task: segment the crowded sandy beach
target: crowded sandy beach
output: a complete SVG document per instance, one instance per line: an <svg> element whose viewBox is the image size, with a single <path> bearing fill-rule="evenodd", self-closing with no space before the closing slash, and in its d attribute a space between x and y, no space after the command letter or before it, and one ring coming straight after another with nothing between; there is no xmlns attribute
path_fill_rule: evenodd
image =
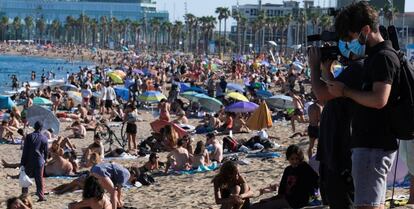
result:
<svg viewBox="0 0 414 209"><path fill-rule="evenodd" d="M63 79L55 79L49 68L41 74L32 71L30 81L17 80L17 75L11 77L11 87L0 96L1 121L0 130L0 207L18 209L36 208L91 209L142 208L276 209L283 208L410 208L414 203L411 175L412 164L410 132L395 126L393 114L402 117L393 105L405 97L395 90L401 84L395 80L401 69L411 72L414 68L402 67L397 56L383 51L393 51L391 41L383 39L377 28L376 12L366 3L354 3L338 14L335 24L340 41L338 45L341 62L324 57L323 49L309 46L308 51L278 52L270 47L269 52L222 56L169 51L165 52L138 51L131 49L113 50L53 44L29 44L5 42L0 45L0 54L7 55L60 58L71 62L87 60L95 63L90 66L79 66L79 71L65 74ZM355 17L351 16L357 9L367 20L346 26L341 22Z"/></svg>

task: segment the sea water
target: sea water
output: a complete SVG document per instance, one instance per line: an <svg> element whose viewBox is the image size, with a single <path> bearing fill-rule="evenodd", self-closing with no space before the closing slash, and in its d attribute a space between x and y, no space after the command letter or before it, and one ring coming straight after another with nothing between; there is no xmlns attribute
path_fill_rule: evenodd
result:
<svg viewBox="0 0 414 209"><path fill-rule="evenodd" d="M12 83L11 79L12 75L16 75L18 79L20 87L22 87L22 82L26 82L31 81L31 72L34 71L36 72L36 77L35 81L40 83L42 74L48 77L49 72L53 72L55 75L55 79L65 79L68 72L70 73L79 72L79 67L85 67L93 65L93 62L83 61L75 61L70 63L63 59L54 58L50 58L30 56L18 56L0 55L0 94L7 90L11 90Z"/></svg>

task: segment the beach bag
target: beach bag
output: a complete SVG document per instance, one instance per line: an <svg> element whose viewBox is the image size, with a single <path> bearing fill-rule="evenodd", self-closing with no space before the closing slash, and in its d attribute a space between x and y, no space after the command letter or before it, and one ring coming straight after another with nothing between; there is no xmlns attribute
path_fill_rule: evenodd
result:
<svg viewBox="0 0 414 209"><path fill-rule="evenodd" d="M231 138L233 137L227 136L223 138L223 148L228 150L232 152L237 152L239 145L236 139Z"/></svg>
<svg viewBox="0 0 414 209"><path fill-rule="evenodd" d="M403 140L410 140L414 139L414 68L402 52L398 52L391 48L384 50L385 54L394 53L398 58L400 63L399 78L399 87L398 91L399 95L397 99L390 107L390 111L391 131L398 139Z"/></svg>
<svg viewBox="0 0 414 209"><path fill-rule="evenodd" d="M27 188L33 185L33 182L32 181L26 173L24 167L25 166L21 166L20 170L19 179L19 183L20 187L25 188Z"/></svg>

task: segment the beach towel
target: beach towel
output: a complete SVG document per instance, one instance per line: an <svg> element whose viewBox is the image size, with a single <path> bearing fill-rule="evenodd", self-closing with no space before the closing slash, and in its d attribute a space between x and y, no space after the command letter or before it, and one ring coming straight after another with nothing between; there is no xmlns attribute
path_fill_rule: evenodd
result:
<svg viewBox="0 0 414 209"><path fill-rule="evenodd" d="M72 180L77 178L80 176L74 175L69 175L65 176L49 176L45 178L52 179L59 179Z"/></svg>
<svg viewBox="0 0 414 209"><path fill-rule="evenodd" d="M221 165L216 162L214 162L209 166L201 166L196 169L187 170L181 171L171 171L172 174L183 175L183 174L190 175L198 173L202 173L210 171L213 171L219 168L220 166Z"/></svg>
<svg viewBox="0 0 414 209"><path fill-rule="evenodd" d="M137 159L137 156L132 155L127 153L123 153L118 157L106 157L105 156L104 161L121 160L132 160Z"/></svg>
<svg viewBox="0 0 414 209"><path fill-rule="evenodd" d="M250 153L246 156L249 158L277 158L282 156L279 153L275 152L258 152L256 153Z"/></svg>

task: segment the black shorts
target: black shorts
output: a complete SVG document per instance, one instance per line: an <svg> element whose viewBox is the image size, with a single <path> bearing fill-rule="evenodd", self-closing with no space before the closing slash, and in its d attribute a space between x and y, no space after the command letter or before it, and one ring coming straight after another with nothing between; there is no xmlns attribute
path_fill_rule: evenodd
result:
<svg viewBox="0 0 414 209"><path fill-rule="evenodd" d="M137 125L134 123L127 123L126 129L126 133L131 134L137 134Z"/></svg>
<svg viewBox="0 0 414 209"><path fill-rule="evenodd" d="M308 126L308 136L311 138L315 138L313 139L319 138L319 126Z"/></svg>
<svg viewBox="0 0 414 209"><path fill-rule="evenodd" d="M105 107L108 108L112 108L113 104L113 101L111 100L105 100Z"/></svg>

